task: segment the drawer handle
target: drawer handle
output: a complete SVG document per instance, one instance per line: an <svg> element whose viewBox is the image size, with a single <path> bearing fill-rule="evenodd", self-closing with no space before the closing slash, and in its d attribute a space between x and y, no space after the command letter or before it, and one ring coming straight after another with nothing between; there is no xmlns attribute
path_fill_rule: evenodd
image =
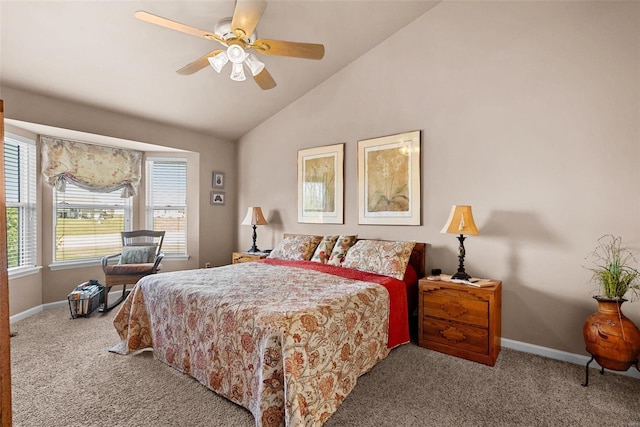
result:
<svg viewBox="0 0 640 427"><path fill-rule="evenodd" d="M456 301L452 301L441 305L441 309L452 317L457 318L467 313L468 311L467 309Z"/></svg>
<svg viewBox="0 0 640 427"><path fill-rule="evenodd" d="M467 339L466 335L454 327L449 326L448 328L440 332L443 337L447 340L456 343L466 341Z"/></svg>

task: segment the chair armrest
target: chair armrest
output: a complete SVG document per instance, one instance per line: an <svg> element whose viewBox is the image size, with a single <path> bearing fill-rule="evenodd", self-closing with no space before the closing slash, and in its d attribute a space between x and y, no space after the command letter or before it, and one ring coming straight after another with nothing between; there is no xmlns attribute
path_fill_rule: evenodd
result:
<svg viewBox="0 0 640 427"><path fill-rule="evenodd" d="M110 260L112 260L121 256L121 253L118 253L118 254L106 256L102 257L101 262L103 268L107 266L108 265Z"/></svg>
<svg viewBox="0 0 640 427"><path fill-rule="evenodd" d="M155 273L159 268L161 262L164 256L164 253L161 252L155 257L154 264L152 271Z"/></svg>

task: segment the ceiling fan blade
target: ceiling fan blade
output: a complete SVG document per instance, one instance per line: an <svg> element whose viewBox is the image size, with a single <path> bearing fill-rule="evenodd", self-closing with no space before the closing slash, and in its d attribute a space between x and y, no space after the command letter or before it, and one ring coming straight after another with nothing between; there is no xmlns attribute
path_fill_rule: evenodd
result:
<svg viewBox="0 0 640 427"><path fill-rule="evenodd" d="M208 58L214 56L224 50L214 50L185 66L176 72L180 74L187 75L193 74L209 65L210 65Z"/></svg>
<svg viewBox="0 0 640 427"><path fill-rule="evenodd" d="M232 32L238 29L245 33L245 36L248 37L252 35L266 7L266 3L265 0L236 0L236 4L231 25Z"/></svg>
<svg viewBox="0 0 640 427"><path fill-rule="evenodd" d="M264 39L258 39L251 46L258 52L263 54L295 57L309 59L314 59L318 60L323 58L324 54L324 46L321 44L303 43Z"/></svg>
<svg viewBox="0 0 640 427"><path fill-rule="evenodd" d="M266 90L274 88L276 85L276 83L265 67L258 75L254 76L254 79L261 89Z"/></svg>
<svg viewBox="0 0 640 427"><path fill-rule="evenodd" d="M134 15L137 19L154 24L167 28L206 39L209 40L214 40L224 44L224 40L212 32L203 30L174 21L143 11L137 11Z"/></svg>

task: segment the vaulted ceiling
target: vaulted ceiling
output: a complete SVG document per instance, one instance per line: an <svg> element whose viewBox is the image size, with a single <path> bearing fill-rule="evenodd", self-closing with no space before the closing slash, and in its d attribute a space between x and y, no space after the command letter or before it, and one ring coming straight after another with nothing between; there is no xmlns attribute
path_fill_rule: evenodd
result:
<svg viewBox="0 0 640 427"><path fill-rule="evenodd" d="M235 140L312 89L435 5L436 1L373 0L359 1L289 0L269 1L257 28L259 38L325 44L325 57L320 61L269 55L259 55L278 85L273 89L262 91L250 77L244 82L230 81L228 64L219 75L210 66L192 75L180 75L175 71L221 45L214 42L137 20L133 14L140 9L200 29L212 31L217 21L233 14L235 2L226 0L192 1L45 1L14 0L0 2L0 83L2 87L11 87L170 124L231 140Z"/></svg>

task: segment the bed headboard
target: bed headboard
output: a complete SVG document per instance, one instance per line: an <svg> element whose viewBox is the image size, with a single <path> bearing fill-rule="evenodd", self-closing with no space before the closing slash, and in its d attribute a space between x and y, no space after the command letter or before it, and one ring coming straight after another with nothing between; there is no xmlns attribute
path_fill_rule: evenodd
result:
<svg viewBox="0 0 640 427"><path fill-rule="evenodd" d="M426 275L426 243L416 242L409 260L409 264L416 270L419 279ZM285 233L284 237L296 236L302 234L296 233ZM359 239L357 240L385 240L383 239Z"/></svg>
<svg viewBox="0 0 640 427"><path fill-rule="evenodd" d="M426 274L426 243L416 242L411 255L409 262L414 268L418 274L418 278L423 278Z"/></svg>

